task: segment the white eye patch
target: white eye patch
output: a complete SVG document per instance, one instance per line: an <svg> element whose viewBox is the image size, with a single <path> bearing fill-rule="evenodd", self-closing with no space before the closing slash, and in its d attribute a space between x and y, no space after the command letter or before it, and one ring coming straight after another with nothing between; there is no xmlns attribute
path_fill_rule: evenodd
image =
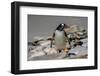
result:
<svg viewBox="0 0 100 76"><path fill-rule="evenodd" d="M64 24L61 25L64 26Z"/></svg>

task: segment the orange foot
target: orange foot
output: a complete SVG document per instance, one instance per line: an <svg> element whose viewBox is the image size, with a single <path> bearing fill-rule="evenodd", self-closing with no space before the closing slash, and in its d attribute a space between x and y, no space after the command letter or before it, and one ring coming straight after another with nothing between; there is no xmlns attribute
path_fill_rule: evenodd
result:
<svg viewBox="0 0 100 76"><path fill-rule="evenodd" d="M70 50L67 48L65 48L64 51L67 52Z"/></svg>

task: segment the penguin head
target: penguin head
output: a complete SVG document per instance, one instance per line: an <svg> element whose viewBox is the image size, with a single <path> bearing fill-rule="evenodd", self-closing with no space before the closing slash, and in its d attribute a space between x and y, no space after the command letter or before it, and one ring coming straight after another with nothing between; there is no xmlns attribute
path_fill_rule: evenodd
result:
<svg viewBox="0 0 100 76"><path fill-rule="evenodd" d="M57 28L55 29L59 31L63 31L65 30L63 29L68 27L68 25L61 23L63 24L59 24Z"/></svg>

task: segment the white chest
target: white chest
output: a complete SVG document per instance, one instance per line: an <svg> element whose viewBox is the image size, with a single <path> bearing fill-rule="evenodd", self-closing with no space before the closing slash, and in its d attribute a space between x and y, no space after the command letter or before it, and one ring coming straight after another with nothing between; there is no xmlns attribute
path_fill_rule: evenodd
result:
<svg viewBox="0 0 100 76"><path fill-rule="evenodd" d="M55 34L55 38L60 39L66 38L65 37L64 31L58 31L56 30Z"/></svg>
<svg viewBox="0 0 100 76"><path fill-rule="evenodd" d="M60 48L65 47L66 43L66 39L65 35L63 31L56 31L55 34L55 46Z"/></svg>

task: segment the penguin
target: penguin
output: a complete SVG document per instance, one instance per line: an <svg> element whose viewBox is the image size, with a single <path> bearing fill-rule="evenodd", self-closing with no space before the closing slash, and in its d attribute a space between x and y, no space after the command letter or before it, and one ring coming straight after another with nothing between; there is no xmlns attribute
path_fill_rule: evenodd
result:
<svg viewBox="0 0 100 76"><path fill-rule="evenodd" d="M64 32L64 28L68 28L68 25L61 23L63 24L59 24L55 31L54 31L51 42L51 46L50 46L52 49L53 39L55 43L55 47L59 53L63 50L66 52L68 52L70 48L67 48L66 45L67 41L66 43L67 40L70 46L70 42L68 37L65 31Z"/></svg>

